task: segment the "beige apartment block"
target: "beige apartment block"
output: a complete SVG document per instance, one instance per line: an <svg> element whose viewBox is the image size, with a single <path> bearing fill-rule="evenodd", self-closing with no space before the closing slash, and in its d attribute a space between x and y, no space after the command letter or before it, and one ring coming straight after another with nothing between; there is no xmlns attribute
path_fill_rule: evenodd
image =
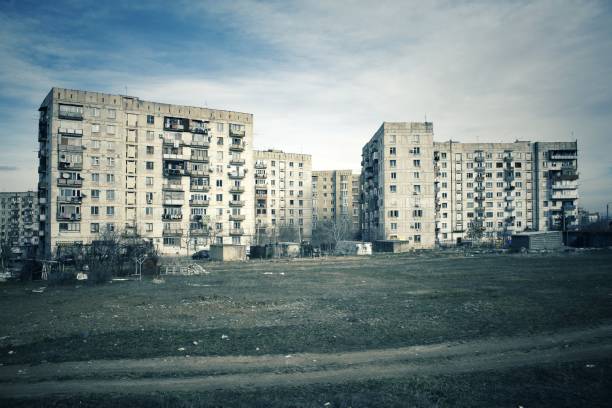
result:
<svg viewBox="0 0 612 408"><path fill-rule="evenodd" d="M275 242L286 239L291 236L294 241L310 240L312 233L312 193L311 188L312 156L307 154L288 153L278 150L271 149L262 151L254 150L255 206L255 217L256 239L257 243L262 244Z"/></svg>
<svg viewBox="0 0 612 408"><path fill-rule="evenodd" d="M358 238L359 232L359 190L360 176L355 174L350 170L325 170L325 171L312 171L312 184L313 228L316 228L317 222L323 222L327 221L336 222L345 222L350 223L352 230L353 238Z"/></svg>
<svg viewBox="0 0 612 408"><path fill-rule="evenodd" d="M527 230L546 230L565 229L577 225L577 142L540 142L518 141L511 143L483 143L433 142L433 126L429 123L384 123L363 150L362 211L362 227L366 240L404 240L412 243L414 248L431 247L437 244L453 244L476 237L493 241L507 240L512 233Z"/></svg>
<svg viewBox="0 0 612 408"><path fill-rule="evenodd" d="M433 123L384 122L368 143L362 149L362 174L363 178L362 191L362 238L369 241L384 240L397 240L409 242L412 248L432 248L435 243L435 200L433 154Z"/></svg>
<svg viewBox="0 0 612 408"><path fill-rule="evenodd" d="M35 249L39 242L38 198L36 192L30 191L25 192L0 192L0 245L11 248L14 255L35 256Z"/></svg>
<svg viewBox="0 0 612 408"><path fill-rule="evenodd" d="M144 101L136 97L58 88L52 88L40 107L39 132L39 168L40 242L44 258L51 256L59 244L76 242L89 243L102 238L107 230L131 236L137 235L149 240L164 254L188 254L206 247L211 243L250 244L254 230L254 209L250 197L254 196L252 140L253 114Z"/></svg>

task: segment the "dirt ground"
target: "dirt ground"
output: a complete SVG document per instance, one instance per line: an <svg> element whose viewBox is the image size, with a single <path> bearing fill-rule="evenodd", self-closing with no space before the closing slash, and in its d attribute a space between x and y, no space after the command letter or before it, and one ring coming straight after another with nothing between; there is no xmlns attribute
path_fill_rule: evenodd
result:
<svg viewBox="0 0 612 408"><path fill-rule="evenodd" d="M445 252L330 259L204 265L209 274L189 277L166 277L164 282L117 282L102 286L73 285L33 291L44 285L3 284L0 289L0 399L14 406L56 406L122 404L137 406L227 406L260 404L270 406L372 406L385 399L385 405L450 406L455 405L496 406L518 401L529 407L552 401L558 406L597 405L609 397L612 351L612 251L582 251L567 253L522 255Z"/></svg>

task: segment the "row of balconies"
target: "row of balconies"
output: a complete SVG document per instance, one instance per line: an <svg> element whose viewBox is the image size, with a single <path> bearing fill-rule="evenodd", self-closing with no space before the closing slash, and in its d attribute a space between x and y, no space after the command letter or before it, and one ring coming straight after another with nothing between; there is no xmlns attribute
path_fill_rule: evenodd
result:
<svg viewBox="0 0 612 408"><path fill-rule="evenodd" d="M164 228L162 234L165 236L183 236L183 228ZM193 229L189 230L192 235L196 235L198 234L205 235L209 235L211 232L203 228L199 229ZM232 228L229 230L229 234L235 236L240 235L244 235L244 228ZM221 233L221 230L217 230L216 233Z"/></svg>

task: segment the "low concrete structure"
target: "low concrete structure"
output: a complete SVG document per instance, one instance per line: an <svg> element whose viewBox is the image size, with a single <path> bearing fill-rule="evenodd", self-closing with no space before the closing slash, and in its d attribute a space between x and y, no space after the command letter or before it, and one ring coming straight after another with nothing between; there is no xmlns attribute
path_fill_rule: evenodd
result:
<svg viewBox="0 0 612 408"><path fill-rule="evenodd" d="M372 244L368 242L354 241L339 241L336 246L335 253L339 255L372 255Z"/></svg>
<svg viewBox="0 0 612 408"><path fill-rule="evenodd" d="M407 252L415 248L411 246L409 241L397 240L380 240L372 242L372 246L373 252L385 252L396 253Z"/></svg>
<svg viewBox="0 0 612 408"><path fill-rule="evenodd" d="M270 244L266 246L269 257L289 257L294 258L300 256L300 244L292 242L280 242L275 244Z"/></svg>
<svg viewBox="0 0 612 408"><path fill-rule="evenodd" d="M241 261L246 260L246 246L242 245L229 245L210 245L210 259L213 261Z"/></svg>
<svg viewBox="0 0 612 408"><path fill-rule="evenodd" d="M524 248L528 250L553 250L563 248L562 231L537 231L535 232L525 232L518 234L512 235L510 248L514 250L521 250Z"/></svg>

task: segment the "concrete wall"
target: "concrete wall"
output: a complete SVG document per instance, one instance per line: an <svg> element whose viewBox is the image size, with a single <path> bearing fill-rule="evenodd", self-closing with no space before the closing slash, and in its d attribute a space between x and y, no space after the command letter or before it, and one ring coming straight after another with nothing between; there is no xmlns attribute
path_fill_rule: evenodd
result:
<svg viewBox="0 0 612 408"><path fill-rule="evenodd" d="M239 261L246 260L246 245L214 245L210 245L210 259L213 261Z"/></svg>

